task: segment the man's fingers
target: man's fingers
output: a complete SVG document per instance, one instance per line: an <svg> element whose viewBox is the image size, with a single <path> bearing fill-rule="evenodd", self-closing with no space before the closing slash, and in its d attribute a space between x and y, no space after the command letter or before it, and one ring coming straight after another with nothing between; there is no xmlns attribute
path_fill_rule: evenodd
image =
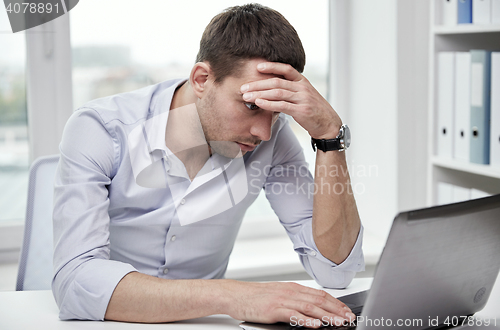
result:
<svg viewBox="0 0 500 330"><path fill-rule="evenodd" d="M289 64L274 62L264 62L258 64L257 67L258 71L262 73L281 75L285 77L285 79L292 81L296 81L301 80L303 76Z"/></svg>
<svg viewBox="0 0 500 330"><path fill-rule="evenodd" d="M282 100L294 103L300 100L297 93L291 92L287 90L281 89L274 89L272 90L264 91L248 92L243 94L243 99L247 102L255 102L256 99L264 99L272 101L277 101Z"/></svg>
<svg viewBox="0 0 500 330"><path fill-rule="evenodd" d="M301 285L297 283L290 282L288 283L281 283L287 286L285 286L285 288L290 289L297 292L301 294L305 294L322 297L326 298L329 301L339 308L343 308L350 312L352 312L350 308L341 301L337 299L324 290L318 289L313 288Z"/></svg>
<svg viewBox="0 0 500 330"><path fill-rule="evenodd" d="M308 294L324 297L333 303L340 308L344 308L351 312L347 305L344 304L344 303L332 296L328 293L326 291L312 288L304 286L300 286L299 291L299 292L303 293Z"/></svg>
<svg viewBox="0 0 500 330"><path fill-rule="evenodd" d="M295 113L296 113L298 109L298 105L289 102L283 101L271 101L263 99L257 98L254 103L261 109L276 112L282 112L289 115L293 117Z"/></svg>
<svg viewBox="0 0 500 330"><path fill-rule="evenodd" d="M266 292L265 297L262 298L266 307L262 310L251 313L246 313L243 319L248 318L249 321L258 321L266 323L279 322L283 322L308 328L319 328L324 325L341 326L355 320L355 316L351 312L344 304L333 297L325 291L306 287L296 283L262 283L251 287L258 292ZM259 293L257 297L262 296ZM276 103L276 101L268 101Z"/></svg>
<svg viewBox="0 0 500 330"><path fill-rule="evenodd" d="M338 300L334 299L335 300L331 300L326 296L322 296L306 294L301 295L301 300L307 304L311 304L318 307L324 312L332 314L331 317L335 316L339 316L343 319L347 319L350 320L355 318L355 316L348 307L342 304L339 304Z"/></svg>
<svg viewBox="0 0 500 330"><path fill-rule="evenodd" d="M239 92L243 93L255 91L260 91L276 89L283 89L288 90L293 92L297 92L300 90L300 86L295 82L276 77L272 78L255 81L242 85Z"/></svg>
<svg viewBox="0 0 500 330"><path fill-rule="evenodd" d="M301 299L308 302L312 303L328 312L341 316L348 319L355 319L355 316L350 308L342 302L323 290L316 289L304 286L297 284L296 289L301 295Z"/></svg>
<svg viewBox="0 0 500 330"><path fill-rule="evenodd" d="M284 303L284 307L289 309L294 310L308 317L315 319L324 320L328 320L329 322L340 326L346 321L350 321L347 317L328 312L314 304L306 301L289 300Z"/></svg>

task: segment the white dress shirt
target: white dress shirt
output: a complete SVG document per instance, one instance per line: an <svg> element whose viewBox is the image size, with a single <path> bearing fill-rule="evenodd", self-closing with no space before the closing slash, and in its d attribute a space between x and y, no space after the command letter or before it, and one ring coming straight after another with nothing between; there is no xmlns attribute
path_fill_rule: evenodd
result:
<svg viewBox="0 0 500 330"><path fill-rule="evenodd" d="M326 258L317 250L312 233L313 179L307 167L302 150L285 117L281 115L272 128L272 137L241 158L228 159L214 153L194 179L190 181L183 163L165 146L165 133L171 101L176 88L184 79L164 82L134 91L92 101L76 111L66 125L60 147L61 156L56 175L53 216L54 226L54 265L53 292L59 307L61 319L80 319L103 320L111 296L118 282L128 273L134 271L166 279L215 279L224 278L230 254L245 212L263 188L268 199L290 238L306 271L321 285L331 288L347 287L357 271L364 270L364 260L361 246L363 227L348 258L338 266Z"/></svg>

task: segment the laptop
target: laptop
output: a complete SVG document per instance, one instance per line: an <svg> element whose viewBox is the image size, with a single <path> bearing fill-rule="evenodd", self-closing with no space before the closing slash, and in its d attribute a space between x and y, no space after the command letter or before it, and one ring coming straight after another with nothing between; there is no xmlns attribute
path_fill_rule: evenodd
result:
<svg viewBox="0 0 500 330"><path fill-rule="evenodd" d="M353 329L364 330L392 328L419 329L435 329L452 325L462 324L463 319L483 309L487 302L500 269L500 194L478 199L399 213L394 220L384 249L378 263L370 290L338 298L348 305L357 316L357 324L344 327L322 327L326 329ZM286 322L271 325L243 322L240 327L247 330L256 329L297 329ZM498 324L492 324L500 329L500 320L496 320ZM406 323L398 326L398 319Z"/></svg>

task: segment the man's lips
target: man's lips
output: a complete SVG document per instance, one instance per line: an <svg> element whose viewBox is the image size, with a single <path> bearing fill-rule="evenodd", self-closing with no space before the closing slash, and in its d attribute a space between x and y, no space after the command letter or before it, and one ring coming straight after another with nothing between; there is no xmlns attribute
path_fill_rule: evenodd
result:
<svg viewBox="0 0 500 330"><path fill-rule="evenodd" d="M236 142L239 146L242 151L253 151L255 149L256 145L250 145L237 142Z"/></svg>

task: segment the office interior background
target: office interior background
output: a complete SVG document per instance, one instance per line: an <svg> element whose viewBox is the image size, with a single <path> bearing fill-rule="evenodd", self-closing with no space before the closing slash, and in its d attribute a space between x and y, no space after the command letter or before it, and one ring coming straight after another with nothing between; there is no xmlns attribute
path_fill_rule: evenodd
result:
<svg viewBox="0 0 500 330"><path fill-rule="evenodd" d="M364 250L368 271L358 276L370 276L381 253L396 212L438 204L440 182L486 194L500 193L500 167L470 164L440 157L437 152L437 95L436 60L438 51L467 51L475 48L494 50L494 44L500 45L500 23L477 26L445 22L444 0L318 0L306 2L299 0L263 0L258 2L280 11L297 30L306 51L307 62L304 74L332 105L352 131L352 144L347 155L353 190L365 230ZM164 1L82 0L70 13L38 27L12 35L6 11L0 11L0 290L14 290L26 208L29 165L38 157L58 153L58 144L66 121L73 111L91 99L128 91L169 79L187 77L194 62L203 30L213 16L228 7L249 2L228 0L198 1ZM287 236L262 193L246 214L229 266L227 277L247 280L300 279L307 278ZM289 118L312 169L315 157L307 132Z"/></svg>

